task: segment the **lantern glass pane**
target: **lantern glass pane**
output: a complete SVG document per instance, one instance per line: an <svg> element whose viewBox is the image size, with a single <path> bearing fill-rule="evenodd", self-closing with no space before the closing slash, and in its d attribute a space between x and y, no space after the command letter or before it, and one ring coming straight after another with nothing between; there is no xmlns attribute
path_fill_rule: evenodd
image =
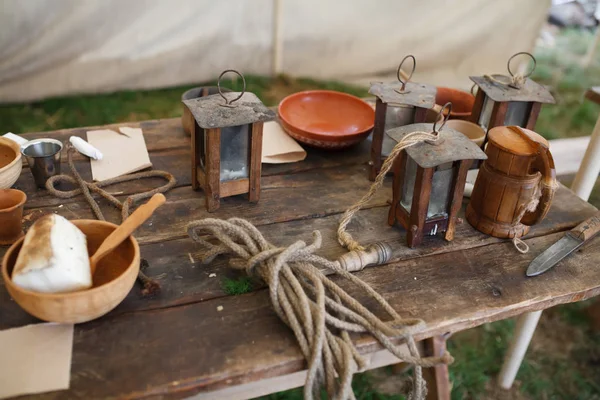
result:
<svg viewBox="0 0 600 400"><path fill-rule="evenodd" d="M415 161L412 158L408 157L407 158L405 169L405 173L402 190L401 205L406 211L410 212L412 205L413 195L416 177L417 165Z"/></svg>
<svg viewBox="0 0 600 400"><path fill-rule="evenodd" d="M228 181L248 178L249 146L249 141L250 132L249 125L242 125L230 127L221 128L220 145L220 181Z"/></svg>
<svg viewBox="0 0 600 400"><path fill-rule="evenodd" d="M487 130L489 125L489 120L490 122L492 112L495 102L489 98L490 97L485 96L484 101L478 123L485 130Z"/></svg>
<svg viewBox="0 0 600 400"><path fill-rule="evenodd" d="M439 217L447 217L447 210L452 182L453 180L453 173L452 162L438 166L434 172L432 180L432 186L429 204L427 214L427 219Z"/></svg>
<svg viewBox="0 0 600 400"><path fill-rule="evenodd" d="M427 219L447 216L447 210L451 188L453 181L453 163L451 162L436 167L432 178L431 187L431 191L427 214ZM409 156L405 170L405 176L402 189L401 205L407 212L411 212L417 168L417 164Z"/></svg>
<svg viewBox="0 0 600 400"><path fill-rule="evenodd" d="M525 127L531 110L532 104L531 102L509 102L505 118L504 125L508 126L513 125Z"/></svg>
<svg viewBox="0 0 600 400"><path fill-rule="evenodd" d="M406 105L398 105L388 104L386 112L384 132L390 129L411 124L414 122L414 115L415 107ZM382 156L387 157L397 142L393 139L384 133L382 149Z"/></svg>

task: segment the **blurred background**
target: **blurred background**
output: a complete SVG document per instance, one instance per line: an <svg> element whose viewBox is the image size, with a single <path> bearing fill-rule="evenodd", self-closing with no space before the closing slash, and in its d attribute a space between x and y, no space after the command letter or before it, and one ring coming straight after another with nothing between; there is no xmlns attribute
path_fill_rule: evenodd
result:
<svg viewBox="0 0 600 400"><path fill-rule="evenodd" d="M406 54L415 54L418 66L412 80L467 90L472 86L468 75L506 74L506 60L517 51L530 51L538 60L532 79L549 86L558 104L544 106L535 130L549 139L581 138L583 142L560 142L563 149L585 149L585 137L590 135L600 111L600 107L582 97L589 87L600 84L600 65L597 0L426 0L227 0L129 0L0 0L0 132L20 133L181 116L181 94L191 87L212 85L221 71L233 67L245 74L249 90L257 94L267 105L274 106L286 95L305 89L327 88L365 97L371 80L394 80L398 64ZM550 309L544 313L512 391L499 391L494 382L514 326L514 320L501 321L457 334L448 343L457 361L450 367L454 399L600 399L600 328L585 302ZM354 388L358 399L395 399L400 381L389 368L355 376ZM270 395L267 399L301 399L299 390ZM600 206L600 190L594 190L590 203ZM558 177L568 186L574 170ZM241 90L241 82L231 80L226 86Z"/></svg>

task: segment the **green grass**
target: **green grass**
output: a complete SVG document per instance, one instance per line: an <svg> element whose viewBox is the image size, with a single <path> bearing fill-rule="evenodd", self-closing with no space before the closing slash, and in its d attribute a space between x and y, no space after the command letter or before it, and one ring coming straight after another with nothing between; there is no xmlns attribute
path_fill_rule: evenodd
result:
<svg viewBox="0 0 600 400"><path fill-rule="evenodd" d="M530 349L517 377L518 386L510 393L520 399L600 399L600 334L591 331L585 311L589 302L558 307L544 313L541 320L542 328L537 331ZM173 88L148 91L125 91L108 94L62 97L26 104L10 104L0 106L0 119L3 131L18 133L162 118L177 117L181 115L180 95L195 84ZM557 39L557 46L553 49L538 49L535 53L538 63L533 79L551 86L558 104L543 106L536 130L549 139L589 135L600 112L600 107L582 99L589 86L600 84L600 58L596 58L588 69L582 69L579 63L591 38L591 33L566 30ZM449 342L449 349L457 361L449 368L453 386L452 398L456 400L495 398L493 380L497 374L515 323L509 319L456 334ZM302 90L315 89L331 89L362 96L368 95L366 88L347 85L339 82L321 81L306 78L294 79L283 76L275 78L247 76L247 90L254 92L268 105L275 105L288 94ZM371 372L355 375L353 387L357 398L363 400L383 400L400 399L400 395L384 393ZM222 280L223 291L230 295L242 294L252 290L252 280L247 277ZM301 388L264 397L269 400L298 400L302 398ZM235 90L241 90L241 81L228 81L225 85ZM600 205L600 191L595 191L591 197L593 204ZM216 82L204 82L200 86L213 85ZM386 370L390 380L394 378L390 371Z"/></svg>
<svg viewBox="0 0 600 400"><path fill-rule="evenodd" d="M246 276L242 276L236 279L224 278L221 284L224 291L227 295L240 295L246 293L252 292L252 281L250 277Z"/></svg>

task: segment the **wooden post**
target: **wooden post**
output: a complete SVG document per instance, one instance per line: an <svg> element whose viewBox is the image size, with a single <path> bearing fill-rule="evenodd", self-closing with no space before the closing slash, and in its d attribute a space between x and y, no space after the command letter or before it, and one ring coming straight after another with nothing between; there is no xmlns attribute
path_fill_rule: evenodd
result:
<svg viewBox="0 0 600 400"><path fill-rule="evenodd" d="M534 311L536 312L527 313L518 317L515 329L515 334L511 342L501 370L498 379L499 386L507 390L511 388L535 330L540 317L543 311Z"/></svg>
<svg viewBox="0 0 600 400"><path fill-rule="evenodd" d="M390 226L394 226L396 222L396 217L397 207L401 207L400 202L402 197L402 193L404 182L406 164L407 156L405 151L401 151L396 158L393 165L392 169L394 176L393 182L392 197L392 203L388 215L388 223Z"/></svg>
<svg viewBox="0 0 600 400"><path fill-rule="evenodd" d="M273 0L272 29L272 44L273 48L272 59L272 75L276 76L282 73L282 45L283 41L282 34L282 0Z"/></svg>
<svg viewBox="0 0 600 400"><path fill-rule="evenodd" d="M216 211L220 205L220 129L209 129L205 131L207 143L206 154L206 183L204 188L206 199L207 210L210 212Z"/></svg>
<svg viewBox="0 0 600 400"><path fill-rule="evenodd" d="M249 170L249 202L258 202L260 197L261 181L262 151L263 123L259 121L252 124L251 128L249 156L250 157Z"/></svg>
<svg viewBox="0 0 600 400"><path fill-rule="evenodd" d="M423 368L423 376L428 384L428 392L426 398L428 400L450 400L450 391L451 393L449 378L448 366L444 364L429 368ZM446 350L446 338L443 336L435 336L435 337L424 340L424 351L426 356L441 356Z"/></svg>
<svg viewBox="0 0 600 400"><path fill-rule="evenodd" d="M579 169L576 175L571 189L581 198L587 201L595 184L597 178L600 171L600 118L599 116L593 131L586 151Z"/></svg>
<svg viewBox="0 0 600 400"><path fill-rule="evenodd" d="M193 191L199 189L197 170L199 163L199 157L202 157L198 153L197 145L201 139L199 134L201 129L196 122L192 119L194 123L192 127L191 138L191 165L192 169L191 174L191 183Z"/></svg>
<svg viewBox="0 0 600 400"><path fill-rule="evenodd" d="M385 119L387 108L387 103L383 103L378 97L376 103L374 127L372 136L371 157L371 167L369 171L369 180L374 181L381 168L382 162L382 152L383 138L385 127Z"/></svg>
<svg viewBox="0 0 600 400"><path fill-rule="evenodd" d="M435 168L422 168L418 166L417 169L409 220L410 224L407 228L407 243L409 247L413 248L419 245L423 238L423 231L430 199L432 178Z"/></svg>
<svg viewBox="0 0 600 400"><path fill-rule="evenodd" d="M445 234L445 239L448 241L452 241L454 237L456 220L459 211L462 205L464 189L467 173L472 163L472 160L462 160L458 162L458 168L454 167L454 174L452 182L451 197L448 208L448 225Z"/></svg>

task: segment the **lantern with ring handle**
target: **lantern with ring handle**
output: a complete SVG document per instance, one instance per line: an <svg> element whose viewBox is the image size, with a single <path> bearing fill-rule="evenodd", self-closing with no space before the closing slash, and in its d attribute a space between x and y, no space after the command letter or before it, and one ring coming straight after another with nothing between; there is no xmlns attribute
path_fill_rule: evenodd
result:
<svg viewBox="0 0 600 400"><path fill-rule="evenodd" d="M369 180L374 180L381 168L383 161L389 154L395 143L384 133L390 129L415 123L425 122L428 109L435 106L436 87L430 85L412 82L410 80L416 68L416 58L412 55L407 55L398 66L397 73L398 82L373 82L368 92L376 97L375 119L372 140ZM402 67L405 61L410 58L413 62L413 67L409 75L403 72Z"/></svg>
<svg viewBox="0 0 600 400"><path fill-rule="evenodd" d="M487 159L485 153L473 142L461 133L445 126L452 108L451 103L446 103L439 112L435 123L423 123L413 124L389 130L385 133L396 143L405 135L414 132L432 132L438 135L437 140L423 142L407 148L398 154L393 166L394 177L393 186L393 198L388 217L388 223L393 226L398 223L407 230L407 245L412 248L420 244L425 235L435 235L439 232L445 232L444 238L449 241L453 240L458 213L461 207L467 173L473 161ZM445 115L440 127L437 123Z"/></svg>
<svg viewBox="0 0 600 400"><path fill-rule="evenodd" d="M242 74L235 70L224 70L218 78L218 94L182 101L193 116L195 121L191 135L192 165L192 186L194 190L202 189L206 196L206 208L211 213L219 208L221 198L248 193L249 201L254 202L259 200L260 190L263 123L275 119L275 113L266 107L255 94L245 91L246 83ZM234 72L242 78L243 88L241 92L222 92L221 87L221 79L227 72Z"/></svg>
<svg viewBox="0 0 600 400"><path fill-rule="evenodd" d="M474 83L472 89L478 87L471 117L471 122L478 124L487 132L497 126L519 126L533 131L543 103L555 103L555 100L547 88L537 83L530 78L536 66L536 58L528 52L519 52L510 57L507 63L507 69L510 76L498 74L469 77ZM514 68L510 66L518 56L528 56L531 60L531 68L524 74L515 73Z"/></svg>

